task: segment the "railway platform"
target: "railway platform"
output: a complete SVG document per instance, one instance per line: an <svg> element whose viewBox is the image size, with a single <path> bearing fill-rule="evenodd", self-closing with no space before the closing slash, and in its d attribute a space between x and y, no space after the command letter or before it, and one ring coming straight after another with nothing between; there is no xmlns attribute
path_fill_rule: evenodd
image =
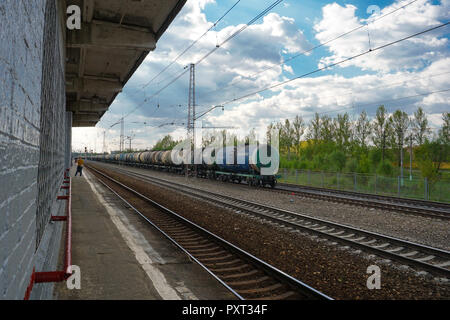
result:
<svg viewBox="0 0 450 320"><path fill-rule="evenodd" d="M235 297L231 294L198 265L194 263L156 230L146 223L110 191L100 184L86 169L81 176L74 177L75 171L72 167L72 263L80 268L81 284L80 289L68 289L66 282L57 283L54 292L54 298L59 300L94 299L122 299L131 300L138 299L161 300L195 300L200 299L229 300ZM62 265L62 254L59 261Z"/></svg>

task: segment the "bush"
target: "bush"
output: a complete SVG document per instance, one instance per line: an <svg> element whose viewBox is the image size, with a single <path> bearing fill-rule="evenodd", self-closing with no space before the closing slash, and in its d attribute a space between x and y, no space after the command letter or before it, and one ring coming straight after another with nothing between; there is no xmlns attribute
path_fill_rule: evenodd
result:
<svg viewBox="0 0 450 320"><path fill-rule="evenodd" d="M426 160L422 160L418 161L418 165L421 173L421 177L429 179L427 180L432 183L438 180L439 180L440 176L439 172L437 172L432 161L429 159L424 159Z"/></svg>
<svg viewBox="0 0 450 320"><path fill-rule="evenodd" d="M340 172L345 167L346 161L346 157L343 151L339 150L336 150L332 152L329 158L333 169Z"/></svg>
<svg viewBox="0 0 450 320"><path fill-rule="evenodd" d="M376 149L371 149L369 152L368 156L369 162L373 169L377 168L382 158L382 154L380 150Z"/></svg>
<svg viewBox="0 0 450 320"><path fill-rule="evenodd" d="M389 176L392 176L394 171L394 169L391 163L387 161L383 161L385 162L381 162L377 167L377 174Z"/></svg>
<svg viewBox="0 0 450 320"><path fill-rule="evenodd" d="M362 155L359 161L358 166L357 172L362 173L369 173L370 171L370 163L368 158L366 155Z"/></svg>
<svg viewBox="0 0 450 320"><path fill-rule="evenodd" d="M298 169L302 169L304 170L309 168L309 164L308 161L304 160L303 160L299 162L297 168Z"/></svg>
<svg viewBox="0 0 450 320"><path fill-rule="evenodd" d="M345 171L348 172L357 172L358 165L358 161L356 159L352 158L347 163L345 167Z"/></svg>

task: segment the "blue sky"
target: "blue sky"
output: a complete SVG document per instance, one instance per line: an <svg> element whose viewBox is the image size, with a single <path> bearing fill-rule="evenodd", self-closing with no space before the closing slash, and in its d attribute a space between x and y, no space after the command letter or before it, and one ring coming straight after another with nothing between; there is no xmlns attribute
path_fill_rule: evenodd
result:
<svg viewBox="0 0 450 320"><path fill-rule="evenodd" d="M419 0L392 15L339 39L281 66L282 61L364 24L367 19L377 16L366 13L369 5L377 5L384 15L412 0L380 1L365 1L285 0L263 18L259 20L217 51L196 67L198 110L204 110L213 105L228 101L365 51L369 48L369 32L372 48L421 31L450 19L450 0L435 1ZM363 109L372 115L380 101L392 101L386 105L391 112L399 108L411 114L419 105L424 107L433 127L439 126L441 112L448 111L449 91L410 99L401 98L450 88L449 26L433 32L319 73L235 103L226 104L224 111L218 109L204 117L204 126L239 126L238 134L246 134L250 129L263 130L269 123L301 115L307 123L315 112L336 116L336 111L352 107L348 111L354 119ZM205 31L237 0L188 0L186 5L138 70L104 116L95 129L74 129L73 146L80 149L88 140L92 149L102 150L103 131L106 130L107 150L118 149L119 126L109 127L121 117L141 105L140 108L125 118L126 135L135 135L135 147L148 148L164 135L170 133L179 139L185 135L185 129L181 126L187 116L188 85L189 75L185 75L158 95L144 103L144 99L155 93L182 71L185 66L197 60L271 4L275 0L243 0L210 32L161 76L143 90L144 85ZM175 121L179 126L150 127ZM255 78L248 77L256 73L261 73Z"/></svg>

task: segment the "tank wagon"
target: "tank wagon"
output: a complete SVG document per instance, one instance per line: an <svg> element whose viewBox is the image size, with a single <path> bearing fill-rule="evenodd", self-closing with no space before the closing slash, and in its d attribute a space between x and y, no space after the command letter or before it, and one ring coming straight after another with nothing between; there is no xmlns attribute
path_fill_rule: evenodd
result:
<svg viewBox="0 0 450 320"><path fill-rule="evenodd" d="M212 156L216 156L213 164L208 164L203 160L197 164L191 166L190 173L200 177L227 182L235 182L237 183L246 182L251 186L267 186L275 187L279 175L275 174L267 175L263 175L261 171L263 167L269 167L270 164L265 165L261 163L260 149L255 144L235 147L225 147L218 150L216 155L213 151ZM184 174L187 167L183 164L177 164L173 163L171 155L172 151L167 150L165 151L151 151L91 156L89 160L120 164ZM270 146L268 146L267 153L278 161L278 151Z"/></svg>

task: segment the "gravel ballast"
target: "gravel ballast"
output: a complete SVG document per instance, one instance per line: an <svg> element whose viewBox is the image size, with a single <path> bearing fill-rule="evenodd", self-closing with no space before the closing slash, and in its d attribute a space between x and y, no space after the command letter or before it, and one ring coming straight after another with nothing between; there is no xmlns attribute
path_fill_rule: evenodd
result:
<svg viewBox="0 0 450 320"><path fill-rule="evenodd" d="M284 193L274 192L269 189L248 187L248 186L196 178L186 178L177 174L126 166L119 166L122 168L179 183L245 200L252 201L311 216L325 219L334 222L340 223L367 230L446 250L450 250L450 220L444 220L399 212L383 210L326 201L304 197L288 195ZM114 166L102 163L101 165Z"/></svg>
<svg viewBox="0 0 450 320"><path fill-rule="evenodd" d="M261 222L254 218L242 215L163 188L109 171L108 174L187 218L304 282L333 297L339 299L448 299L450 295L450 285L446 282L440 282L428 275L423 276L406 267L402 270L401 266L338 244L331 243L327 240L288 230ZM381 290L369 290L366 285L368 276L367 269L372 264L378 265L381 269ZM163 178L171 177L181 180L186 178L145 170L145 172ZM212 187L205 184L214 182L189 179L197 184L203 184L209 191ZM237 187L242 188L250 193L259 191L230 184L230 187ZM215 183L220 189L226 184ZM241 191L239 196L243 198L245 192ZM268 197L271 193L266 191L264 196ZM276 193L277 198L283 196ZM275 202L269 204L276 206Z"/></svg>

